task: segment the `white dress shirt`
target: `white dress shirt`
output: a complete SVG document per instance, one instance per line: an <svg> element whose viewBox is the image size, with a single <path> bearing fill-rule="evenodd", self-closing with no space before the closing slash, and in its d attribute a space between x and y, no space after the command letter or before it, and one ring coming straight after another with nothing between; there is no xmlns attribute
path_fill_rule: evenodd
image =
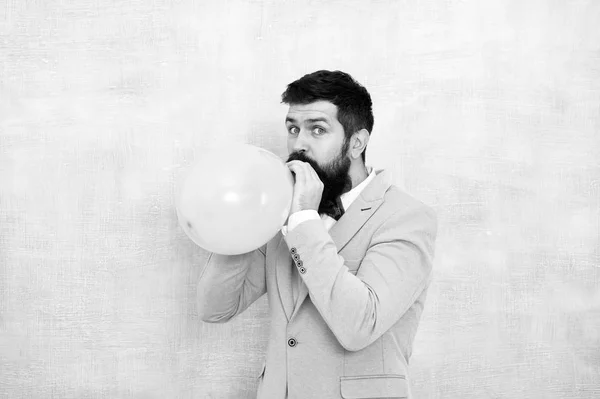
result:
<svg viewBox="0 0 600 399"><path fill-rule="evenodd" d="M319 215L316 210L301 210L289 216L287 226L283 226L281 230L283 236L286 236L288 231L290 231L301 223L308 220L321 219L328 231L335 223L337 221L333 218L325 214ZM340 197L344 210L347 210L354 201L360 194L365 187L372 181L376 174L372 167L367 167L368 172L369 174L365 180L349 191L341 195ZM292 267L292 286L294 301L296 303L300 286L303 282L295 267Z"/></svg>

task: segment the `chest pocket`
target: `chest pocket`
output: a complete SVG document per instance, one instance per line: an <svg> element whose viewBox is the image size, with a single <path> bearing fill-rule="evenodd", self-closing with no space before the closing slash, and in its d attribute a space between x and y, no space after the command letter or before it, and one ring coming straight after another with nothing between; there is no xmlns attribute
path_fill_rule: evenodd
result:
<svg viewBox="0 0 600 399"><path fill-rule="evenodd" d="M382 374L378 375L350 376L340 377L341 391L342 398L347 399L375 399L379 398L394 399L404 399L408 398L408 388L405 376L397 374Z"/></svg>

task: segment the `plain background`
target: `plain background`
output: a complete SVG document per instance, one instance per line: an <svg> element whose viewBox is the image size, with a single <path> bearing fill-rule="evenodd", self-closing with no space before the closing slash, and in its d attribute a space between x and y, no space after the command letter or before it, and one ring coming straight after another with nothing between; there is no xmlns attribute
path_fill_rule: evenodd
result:
<svg viewBox="0 0 600 399"><path fill-rule="evenodd" d="M199 148L246 141L286 157L284 118L287 108L278 102L286 84L316 69L343 69L372 91L376 123L366 155L369 165L392 170L396 183L437 210L440 222L434 278L411 362L416 398L598 398L600 387L600 2L593 0L278 1L112 0L0 0L0 398L251 398L266 345L268 324L266 297L229 325L206 325L198 319L194 299L195 284L206 255L179 229L173 205L177 179L194 160Z"/></svg>

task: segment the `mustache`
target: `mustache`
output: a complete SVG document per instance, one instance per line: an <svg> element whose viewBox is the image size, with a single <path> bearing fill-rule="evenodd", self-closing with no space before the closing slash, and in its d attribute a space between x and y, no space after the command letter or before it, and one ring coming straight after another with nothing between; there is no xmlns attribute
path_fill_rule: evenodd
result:
<svg viewBox="0 0 600 399"><path fill-rule="evenodd" d="M292 152L294 153L290 153L287 160L288 162L291 161L295 160L302 161L312 161L312 159L311 159L303 153L301 152Z"/></svg>

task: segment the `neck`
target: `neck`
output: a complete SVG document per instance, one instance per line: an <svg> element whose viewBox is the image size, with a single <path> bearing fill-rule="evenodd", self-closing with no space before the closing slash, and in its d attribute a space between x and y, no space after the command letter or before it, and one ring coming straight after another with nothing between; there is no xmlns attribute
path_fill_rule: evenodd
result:
<svg viewBox="0 0 600 399"><path fill-rule="evenodd" d="M361 183L368 177L368 173L366 167L362 161L356 161L351 164L350 168L349 173L352 183L352 189L359 185Z"/></svg>

